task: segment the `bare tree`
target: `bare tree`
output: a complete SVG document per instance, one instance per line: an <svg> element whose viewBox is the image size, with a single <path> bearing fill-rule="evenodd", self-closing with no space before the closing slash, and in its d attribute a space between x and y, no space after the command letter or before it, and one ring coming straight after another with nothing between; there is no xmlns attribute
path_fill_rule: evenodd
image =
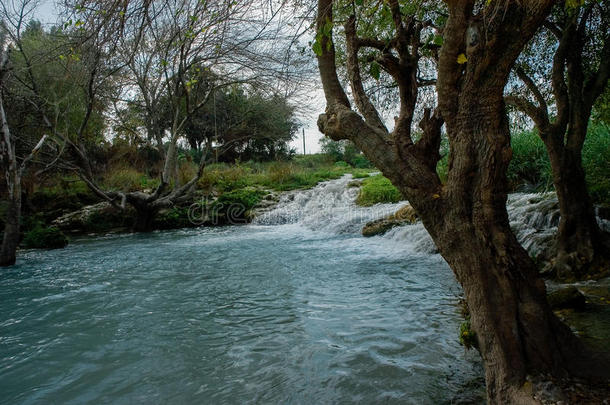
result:
<svg viewBox="0 0 610 405"><path fill-rule="evenodd" d="M9 4L2 5L2 15L5 21L0 24L0 131L1 135L0 142L0 165L3 169L8 192L8 201L2 245L0 249L0 266L8 266L14 264L16 260L16 252L20 238L22 198L22 178L32 160L41 149L47 139L47 135L42 136L28 155L24 157L17 156L17 140L11 133L5 112L4 103L4 97L10 73L10 39L19 40L25 21L35 8L37 2L25 0L19 3L10 3L14 10L8 10Z"/></svg>
<svg viewBox="0 0 610 405"><path fill-rule="evenodd" d="M78 143L69 141L77 155L77 163L72 166L95 194L121 210L130 203L137 211L134 229L138 231L152 230L152 220L160 209L176 204L189 198L203 172L205 160L201 161L194 177L182 185L178 185L175 178L178 142L189 119L205 105L218 88L237 83L262 83L279 80L290 76L283 67L284 60L276 57L274 52L283 36L277 20L282 7L267 11L266 2L239 2L220 0L203 2L194 0L163 0L146 2L134 9L119 1L114 9L94 1L72 4L72 21L81 22L75 31L77 35L82 32L79 48L86 67L87 84L83 86L88 103L93 107L97 101L96 83L104 83L110 73L120 77L125 86L125 100L134 99L140 102L145 130L149 139L154 139L165 158L159 186L149 193L112 191L106 190L97 182L81 135ZM108 60L113 68L107 68Z"/></svg>

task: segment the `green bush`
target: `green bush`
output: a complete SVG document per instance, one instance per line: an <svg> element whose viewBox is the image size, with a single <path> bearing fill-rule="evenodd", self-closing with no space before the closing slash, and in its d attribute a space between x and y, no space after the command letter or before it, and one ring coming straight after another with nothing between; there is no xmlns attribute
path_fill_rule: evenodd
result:
<svg viewBox="0 0 610 405"><path fill-rule="evenodd" d="M511 144L513 151L513 156L508 169L508 177L513 189L517 188L520 184L527 183L534 185L536 189L541 191L551 189L553 185L550 164L546 149L542 141L534 131L525 131L512 135ZM582 152L582 164L585 171L587 185L591 196L594 202L610 205L610 128L606 124L592 122L589 127Z"/></svg>
<svg viewBox="0 0 610 405"><path fill-rule="evenodd" d="M26 233L22 242L25 247L30 248L55 249L64 247L69 243L67 238L57 227L48 227L38 226Z"/></svg>
<svg viewBox="0 0 610 405"><path fill-rule="evenodd" d="M507 175L513 189L522 184L529 184L541 191L550 189L552 186L552 174L548 155L544 144L535 131L523 131L512 135L511 140L511 145L513 152L512 159L509 166Z"/></svg>
<svg viewBox="0 0 610 405"><path fill-rule="evenodd" d="M225 209L232 205L237 205L241 206L246 210L250 210L257 204L258 204L267 193L261 190L253 188L245 188L228 192L222 194L214 204L218 206L222 205Z"/></svg>
<svg viewBox="0 0 610 405"><path fill-rule="evenodd" d="M143 173L135 169L127 167L113 169L107 174L104 182L106 187L115 190L119 190L127 192L136 191L148 188L150 189L154 188L159 184L158 180L149 178Z"/></svg>
<svg viewBox="0 0 610 405"><path fill-rule="evenodd" d="M324 166L331 166L334 161L331 156L327 154L317 153L319 154L297 155L293 157L292 162L296 165L303 168L318 168Z"/></svg>
<svg viewBox="0 0 610 405"><path fill-rule="evenodd" d="M471 324L469 319L465 320L460 326L459 339L459 343L467 349L474 348L478 348L478 342L476 334L471 328Z"/></svg>
<svg viewBox="0 0 610 405"><path fill-rule="evenodd" d="M593 201L606 205L610 205L610 128L607 124L599 123L593 123L589 126L589 130L584 144L582 157L583 161L583 167L585 171L588 188Z"/></svg>
<svg viewBox="0 0 610 405"><path fill-rule="evenodd" d="M356 201L357 204L363 206L370 206L379 203L394 203L403 200L403 198L400 192L388 179L381 175L377 175L364 179L363 181L361 189Z"/></svg>
<svg viewBox="0 0 610 405"><path fill-rule="evenodd" d="M371 162L362 154L357 154L352 157L352 158L350 162L353 167L356 168L372 168L373 166Z"/></svg>
<svg viewBox="0 0 610 405"><path fill-rule="evenodd" d="M132 211L125 211L110 207L106 209L92 212L83 222L83 231L88 232L106 232L113 229L126 227L131 225L133 215L136 214Z"/></svg>
<svg viewBox="0 0 610 405"><path fill-rule="evenodd" d="M174 229L190 227L194 225L189 219L188 208L180 207L173 207L168 210L161 213L154 219L153 227L156 229Z"/></svg>
<svg viewBox="0 0 610 405"><path fill-rule="evenodd" d="M370 174L368 171L358 170L354 170L352 173L352 177L355 179L361 179L366 178L370 176Z"/></svg>
<svg viewBox="0 0 610 405"><path fill-rule="evenodd" d="M264 162L249 162L233 165L229 165L224 163L208 165L204 171L203 175L199 182L198 187L208 193L214 190L224 193L249 187L263 187L279 191L284 191L305 188L311 188L320 182L338 178L347 173L353 173L355 178L363 178L368 176L368 169L354 169L344 162L337 165L326 155L320 154L313 155L297 155L290 161Z"/></svg>

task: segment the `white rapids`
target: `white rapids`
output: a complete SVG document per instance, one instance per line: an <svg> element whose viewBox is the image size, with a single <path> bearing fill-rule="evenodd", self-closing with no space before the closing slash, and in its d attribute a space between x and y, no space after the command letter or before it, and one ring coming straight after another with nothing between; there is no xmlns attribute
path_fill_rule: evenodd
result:
<svg viewBox="0 0 610 405"><path fill-rule="evenodd" d="M360 233L362 228L367 222L382 218L394 213L408 202L404 201L392 204L379 204L369 207L359 207L355 202L360 188L352 186L352 175L346 175L339 179L324 182L309 190L300 190L284 193L276 207L262 214L254 219L253 224L264 225L298 224L312 230L337 234ZM507 207L511 228L524 248L534 257L540 254L549 244L556 233L559 220L559 208L555 192L545 193L516 193L508 196ZM419 222L412 225L406 225L393 228L382 236L376 237L408 245L415 251L426 253L436 253L436 247L422 224ZM610 231L610 221L598 218L599 225L606 231Z"/></svg>

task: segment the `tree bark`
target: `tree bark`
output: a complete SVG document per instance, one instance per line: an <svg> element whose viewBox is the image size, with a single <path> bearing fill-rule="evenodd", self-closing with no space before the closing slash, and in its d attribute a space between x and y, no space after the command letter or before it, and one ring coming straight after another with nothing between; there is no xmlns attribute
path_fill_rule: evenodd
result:
<svg viewBox="0 0 610 405"><path fill-rule="evenodd" d="M568 327L561 323L547 304L544 282L539 278L533 262L511 231L506 209L507 193L506 171L512 155L509 128L502 93L512 65L526 43L549 12L552 1L531 1L525 9L515 2L508 2L505 10L495 13L484 25L473 15L474 1L447 1L450 13L443 31L444 39L439 58L437 86L439 107L432 116L428 110L420 124L424 134L415 142L407 130L412 118L406 111L391 134L383 130L359 98L354 97L362 116L353 111L336 75L332 37L324 36L321 41L322 54L318 56L320 73L327 101L326 113L318 118L320 131L336 140L351 139L409 200L464 290L485 368L488 403L493 404L538 403L524 385L527 375L549 375L554 378L597 372L597 368L583 368L584 348ZM444 120L450 145L448 180L442 185L436 173L442 120ZM318 0L318 32L332 19L332 0ZM413 34L405 27L396 1L389 0L394 16L398 42ZM353 91L363 97L357 74L350 73ZM405 92L400 94L402 107L410 105L416 95ZM357 68L354 57L348 70ZM459 59L467 59L463 67Z"/></svg>
<svg viewBox="0 0 610 405"><path fill-rule="evenodd" d="M581 279L587 274L590 267L596 260L601 260L607 255L602 233L597 222L593 205L587 189L584 169L582 165L582 148L574 148L564 145L559 137L548 136L543 139L546 145L551 165L554 186L557 194L560 212L560 219L556 241L556 254L553 266L557 273L557 277L564 280Z"/></svg>
<svg viewBox="0 0 610 405"><path fill-rule="evenodd" d="M135 232L150 232L154 230L153 223L158 211L153 208L148 205L144 206L139 206L133 205L136 210L136 215L132 229Z"/></svg>
<svg viewBox="0 0 610 405"><path fill-rule="evenodd" d="M16 260L16 252L20 239L21 198L20 184L16 184L14 191L15 194L10 197L5 222L4 232L0 254L0 266L9 266L15 264Z"/></svg>
<svg viewBox="0 0 610 405"><path fill-rule="evenodd" d="M564 377L582 352L580 343L567 327L558 320L547 304L544 283L539 277L532 261L511 232L506 207L507 190L506 171L511 157L509 128L502 99L502 85L489 88L479 88L478 93L462 92L459 112L447 127L455 152L452 159L451 181L442 196L444 201L443 224L436 220L428 226L440 251L450 265L463 287L470 311L472 327L476 332L480 352L485 365L488 401L497 404L534 401L521 389L527 375L544 373L559 377Z"/></svg>

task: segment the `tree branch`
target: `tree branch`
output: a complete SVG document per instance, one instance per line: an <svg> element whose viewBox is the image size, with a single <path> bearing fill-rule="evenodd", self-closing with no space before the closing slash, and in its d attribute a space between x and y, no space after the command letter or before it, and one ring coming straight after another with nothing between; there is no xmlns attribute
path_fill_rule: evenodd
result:
<svg viewBox="0 0 610 405"><path fill-rule="evenodd" d="M317 55L318 64L322 83L327 103L329 105L339 104L349 108L350 104L348 99L338 79L335 58L335 49L332 40L332 29L328 36L322 34L324 30L324 24L333 24L332 0L318 0L318 7L316 23L316 27L317 31L320 36L320 43L322 51L320 55Z"/></svg>
<svg viewBox="0 0 610 405"><path fill-rule="evenodd" d="M387 133L387 129L383 123L376 109L370 101L363 87L358 58L358 40L356 34L356 21L355 16L351 15L345 25L345 30L347 46L347 68L355 103L358 109L365 119L368 124L381 130Z"/></svg>

